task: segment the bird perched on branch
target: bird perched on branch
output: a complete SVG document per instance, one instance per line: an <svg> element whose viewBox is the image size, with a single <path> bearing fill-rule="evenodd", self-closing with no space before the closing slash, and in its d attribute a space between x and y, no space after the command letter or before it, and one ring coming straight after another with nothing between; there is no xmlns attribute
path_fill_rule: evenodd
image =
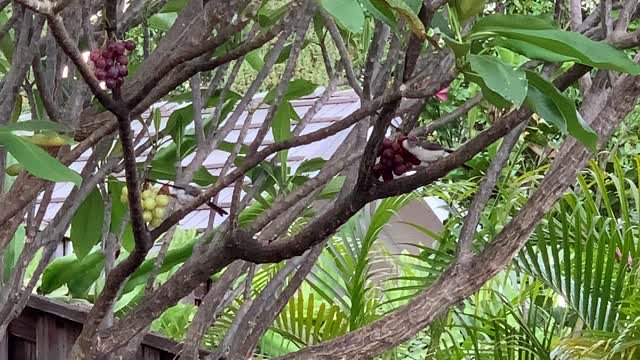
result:
<svg viewBox="0 0 640 360"><path fill-rule="evenodd" d="M439 144L421 140L415 136L411 135L406 137L402 142L403 148L412 154L422 162L425 163L430 163L445 157L454 151ZM471 169L468 165L464 164L463 167Z"/></svg>
<svg viewBox="0 0 640 360"><path fill-rule="evenodd" d="M174 198L181 204L185 204L188 203L203 192L198 188L189 184L182 186L175 185L173 184L163 183L153 180L147 179L147 181L155 182L163 185L159 192ZM228 214L225 210L215 204L209 199L206 203L210 208L220 215L223 216ZM175 193L172 194L169 190L169 187L176 189Z"/></svg>

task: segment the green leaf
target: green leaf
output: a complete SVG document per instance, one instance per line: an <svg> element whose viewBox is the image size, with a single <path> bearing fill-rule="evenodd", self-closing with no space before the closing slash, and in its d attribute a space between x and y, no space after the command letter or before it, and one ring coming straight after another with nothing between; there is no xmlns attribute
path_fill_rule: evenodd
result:
<svg viewBox="0 0 640 360"><path fill-rule="evenodd" d="M16 123L18 120L21 114L23 105L23 100L22 96L18 95L16 98L13 110L12 111L9 121L9 123ZM2 127L0 127L1 131Z"/></svg>
<svg viewBox="0 0 640 360"><path fill-rule="evenodd" d="M56 182L72 182L78 186L82 183L82 179L80 175L74 171L66 167L56 159L37 146L25 140L18 136L8 133L0 133L0 144L6 147L7 149L25 169L35 176L48 180Z"/></svg>
<svg viewBox="0 0 640 360"><path fill-rule="evenodd" d="M499 108L505 109L511 107L511 103L499 94L490 89L486 83L485 83L483 78L474 73L469 72L465 72L464 75L466 80L475 83L480 86L484 98L492 104Z"/></svg>
<svg viewBox="0 0 640 360"><path fill-rule="evenodd" d="M164 180L175 181L175 166L176 162L166 158L161 158L152 160L152 168L150 174L150 178L154 180ZM217 177L210 174L204 166L201 166L194 176L193 180L197 185L206 186L212 184L217 180Z"/></svg>
<svg viewBox="0 0 640 360"><path fill-rule="evenodd" d="M255 49L247 54L245 57L245 61L256 71L260 71L264 66L264 62L261 49Z"/></svg>
<svg viewBox="0 0 640 360"><path fill-rule="evenodd" d="M169 270L175 266L187 260L191 256L194 244L195 244L196 238L194 237L184 245L178 248L171 249L167 252L159 272L161 274ZM141 284L146 283L148 277L155 264L156 258L154 257L144 261L129 278L123 289L123 295L131 291Z"/></svg>
<svg viewBox="0 0 640 360"><path fill-rule="evenodd" d="M2 265L4 269L4 281L7 281L13 270L24 247L25 241L25 229L23 224L20 224L18 228L14 234L11 240L5 249L4 254L0 258Z"/></svg>
<svg viewBox="0 0 640 360"><path fill-rule="evenodd" d="M125 183L120 181L113 177L110 177L108 181L108 190L112 198L110 233L117 234L120 230L122 219L128 209L127 205L122 203L120 199ZM133 250L134 245L134 241L132 229L130 222L127 221L121 242L123 247L130 252Z"/></svg>
<svg viewBox="0 0 640 360"><path fill-rule="evenodd" d="M479 14L484 8L484 0L455 0L449 3L455 9L458 19L461 24L465 22L475 16Z"/></svg>
<svg viewBox="0 0 640 360"><path fill-rule="evenodd" d="M317 158L314 158L303 161L296 171L296 174L303 174L318 171L323 167L326 162L326 160L319 157L315 157Z"/></svg>
<svg viewBox="0 0 640 360"><path fill-rule="evenodd" d="M359 3L355 0L320 0L321 5L336 21L342 27L353 33L359 33L362 29L364 25L364 15Z"/></svg>
<svg viewBox="0 0 640 360"><path fill-rule="evenodd" d="M504 39L502 38L495 41L496 45L506 48L523 55L530 59L537 60L542 60L552 62L574 62L579 60L574 57L558 54L536 45L523 41L511 39Z"/></svg>
<svg viewBox="0 0 640 360"><path fill-rule="evenodd" d="M71 277L76 275L74 272L74 266L77 262L75 255L68 255L53 260L43 272L42 277L41 284L39 288L39 293L46 294L50 293L64 285Z"/></svg>
<svg viewBox="0 0 640 360"><path fill-rule="evenodd" d="M423 23L418 16L418 13L420 9L421 3L417 4L413 4L414 7L409 6L405 0L383 0L402 17L406 20L410 28L415 35L420 39L424 40L426 37L426 30Z"/></svg>
<svg viewBox="0 0 640 360"><path fill-rule="evenodd" d="M574 101L565 96L552 84L535 73L527 70L527 78L529 82L529 88L526 103L531 109L543 118L557 126L563 132L567 132L581 142L590 149L596 151L598 137L596 133L586 124L576 109Z"/></svg>
<svg viewBox="0 0 640 360"><path fill-rule="evenodd" d="M451 48L455 55L457 59L462 59L468 55L470 51L470 44L465 42L466 43L461 43L445 35L443 38L446 44Z"/></svg>
<svg viewBox="0 0 640 360"><path fill-rule="evenodd" d="M471 69L477 73L484 81L488 88L499 94L505 99L510 101L519 107L523 102L527 94L527 79L524 70L516 68L504 62L495 56L479 55L471 54L469 58Z"/></svg>
<svg viewBox="0 0 640 360"><path fill-rule="evenodd" d="M101 250L98 250L85 257L81 260L77 260L73 267L74 269L73 276L67 280L67 286L72 296L79 298L86 298L87 292L100 276L101 273L104 266L104 256Z"/></svg>
<svg viewBox="0 0 640 360"><path fill-rule="evenodd" d="M287 138L291 137L291 120L294 116L295 111L291 103L287 101L280 106L278 108L274 117L272 129L273 134L275 142L280 142L287 139Z"/></svg>
<svg viewBox="0 0 640 360"><path fill-rule="evenodd" d="M283 100L288 101L300 98L310 94L314 92L318 85L307 80L303 79L297 79L290 82L285 93ZM275 99L277 90L275 88L268 92L264 99L264 103L271 104Z"/></svg>
<svg viewBox="0 0 640 360"><path fill-rule="evenodd" d="M12 38L13 36L13 32L11 29L7 34L0 39L0 50L9 64L10 62L11 64L14 50L14 46ZM8 17L5 11L0 12L0 26L4 26L7 22L9 18Z"/></svg>
<svg viewBox="0 0 640 360"><path fill-rule="evenodd" d="M177 13L173 12L171 13L161 13L151 16L148 20L149 27L155 29L163 31L169 31L172 26L177 18Z"/></svg>
<svg viewBox="0 0 640 360"><path fill-rule="evenodd" d="M39 288L39 293L48 294L52 292L66 284L74 297L85 297L87 291L92 284L97 280L104 265L104 257L101 251L97 250L87 256L82 260L78 260L75 255L69 255L55 259L51 262L43 272L41 284Z"/></svg>
<svg viewBox="0 0 640 360"><path fill-rule="evenodd" d="M184 134L184 131L187 125L193 121L194 116L193 107L192 105L188 105L172 112L167 122L166 130L171 136L174 142L178 143L177 142L181 140L181 134Z"/></svg>
<svg viewBox="0 0 640 360"><path fill-rule="evenodd" d="M37 131L48 130L63 133L68 133L73 131L70 128L62 124L54 122L47 120L30 120L28 121L16 122L0 126L0 132L25 131L30 131L34 132Z"/></svg>
<svg viewBox="0 0 640 360"><path fill-rule="evenodd" d="M99 190L96 187L87 197L79 207L72 220L70 234L70 238L73 246L74 252L79 259L83 259L90 251L101 239L101 232L104 220L104 201ZM116 202L120 199L114 199Z"/></svg>
<svg viewBox="0 0 640 360"><path fill-rule="evenodd" d="M292 48L292 44L288 44L283 47L283 48L278 57L275 64L279 64L283 63L289 59L290 57L291 52ZM302 45L301 50L305 48L311 43L313 43L309 40L304 40ZM263 60L262 64L264 64L265 59L263 57ZM265 57L267 56L266 54Z"/></svg>
<svg viewBox="0 0 640 360"><path fill-rule="evenodd" d="M394 13L390 6L383 0L360 0L361 5L365 8L367 12L371 14L376 19L385 23L391 27L392 29L396 29L397 25L397 21Z"/></svg>
<svg viewBox="0 0 640 360"><path fill-rule="evenodd" d="M332 178L322 190L320 194L319 193L319 198L324 199L330 199L336 196L340 191L343 185L345 180L345 176L338 176L333 178Z"/></svg>
<svg viewBox="0 0 640 360"><path fill-rule="evenodd" d="M168 0L166 3L159 12L160 13L177 13L181 11L186 5L187 4L187 0Z"/></svg>
<svg viewBox="0 0 640 360"><path fill-rule="evenodd" d="M597 68L613 70L635 74L640 74L640 66L627 57L625 53L604 42L594 41L579 33L559 30L549 26L548 22L535 17L519 16L491 15L479 21L473 29L469 36L475 39L479 39L496 35L529 43L565 58L575 58L577 62ZM542 51L537 51L538 56L545 55Z"/></svg>
<svg viewBox="0 0 640 360"><path fill-rule="evenodd" d="M258 13L258 23L263 27L268 27L273 25L287 12L289 8L289 4L286 4L276 9L270 10L266 7L263 6Z"/></svg>
<svg viewBox="0 0 640 360"><path fill-rule="evenodd" d="M501 14L493 14L481 18L472 28L470 34L489 31L493 31L497 29L509 28L537 30L544 30L557 29L557 27L550 16L535 16L511 14L507 15Z"/></svg>
<svg viewBox="0 0 640 360"><path fill-rule="evenodd" d="M447 36L451 38L455 37L455 34L451 28L447 17L444 13L444 7L442 9L434 14L432 19L431 26L434 29L438 29L442 33Z"/></svg>

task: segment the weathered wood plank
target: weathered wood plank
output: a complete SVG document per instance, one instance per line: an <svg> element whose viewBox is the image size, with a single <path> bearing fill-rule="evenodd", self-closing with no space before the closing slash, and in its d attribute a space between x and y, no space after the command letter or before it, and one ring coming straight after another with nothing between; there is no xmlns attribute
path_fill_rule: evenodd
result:
<svg viewBox="0 0 640 360"><path fill-rule="evenodd" d="M2 348L3 343L0 343L0 360L34 360L38 359L55 360L67 360L67 355L80 332L85 319L90 307L82 304L69 304L37 295L32 295L20 316L11 322L8 331L7 349L8 355L3 357ZM140 349L136 358L144 360L165 360L172 359L180 350L182 344L167 338L150 333L145 335ZM201 355L207 355L206 351L201 351Z"/></svg>
<svg viewBox="0 0 640 360"><path fill-rule="evenodd" d="M36 347L35 343L26 340L21 338L10 336L9 339L9 358L12 360L37 360Z"/></svg>

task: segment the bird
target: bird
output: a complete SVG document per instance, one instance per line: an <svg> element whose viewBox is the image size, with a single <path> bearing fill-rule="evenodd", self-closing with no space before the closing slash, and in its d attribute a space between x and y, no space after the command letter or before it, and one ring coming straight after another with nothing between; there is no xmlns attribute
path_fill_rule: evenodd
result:
<svg viewBox="0 0 640 360"><path fill-rule="evenodd" d="M200 189L194 186L188 184L183 186L174 186L177 190L174 192L176 193L174 197L177 199L180 204L185 204L191 201L202 193ZM209 199L206 203L210 208L216 212L221 216L228 215L227 211L226 211L215 204Z"/></svg>
<svg viewBox="0 0 640 360"><path fill-rule="evenodd" d="M180 204L185 204L191 201L202 193L200 189L194 186L188 184L181 186L166 183L162 183L158 181L147 179L148 183L150 181L158 183L163 185L159 192L175 198ZM210 208L221 216L227 215L229 213L223 209L215 204L209 199L206 203ZM175 194L170 193L168 189L170 187L176 189Z"/></svg>
<svg viewBox="0 0 640 360"><path fill-rule="evenodd" d="M445 157L454 151L439 144L426 141L422 141L413 135L409 135L402 142L402 147L424 163L430 163ZM468 165L464 164L463 167L471 169Z"/></svg>

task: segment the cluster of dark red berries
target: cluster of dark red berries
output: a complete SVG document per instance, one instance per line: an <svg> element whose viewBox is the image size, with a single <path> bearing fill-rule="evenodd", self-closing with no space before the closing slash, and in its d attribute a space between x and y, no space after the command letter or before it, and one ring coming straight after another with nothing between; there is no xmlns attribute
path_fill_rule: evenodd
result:
<svg viewBox="0 0 640 360"><path fill-rule="evenodd" d="M110 89L114 89L121 86L124 82L124 78L128 75L128 71L127 67L129 60L125 52L134 50L136 46L136 42L132 40L124 41L108 41L105 47L101 49L97 49L91 52L89 58L94 65L94 76L100 81L105 81L106 87Z"/></svg>
<svg viewBox="0 0 640 360"><path fill-rule="evenodd" d="M384 139L378 153L378 161L373 168L374 176L379 179L381 176L384 181L388 181L393 179L394 175L399 176L413 169L414 166L418 165L422 162L403 147L402 143L406 138L406 136L400 136L394 141L388 138Z"/></svg>

